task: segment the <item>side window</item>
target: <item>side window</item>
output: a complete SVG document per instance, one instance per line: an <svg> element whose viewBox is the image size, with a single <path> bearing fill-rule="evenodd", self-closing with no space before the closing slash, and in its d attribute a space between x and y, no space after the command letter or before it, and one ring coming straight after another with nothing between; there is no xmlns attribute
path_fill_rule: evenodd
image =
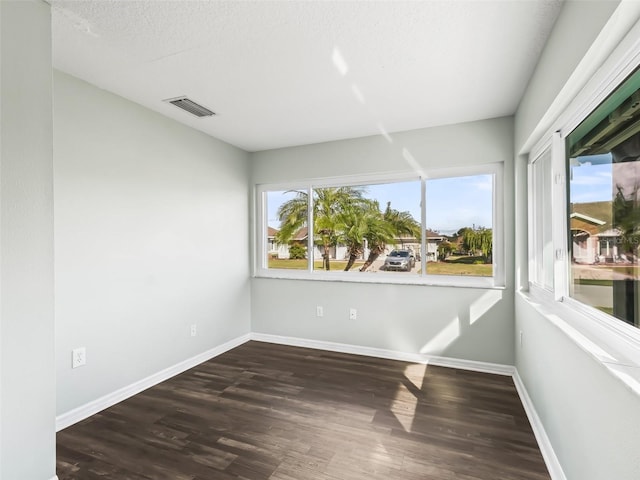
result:
<svg viewBox="0 0 640 480"><path fill-rule="evenodd" d="M529 276L530 282L541 288L552 291L554 287L554 269L552 223L552 196L551 189L552 183L551 152L548 148L543 154L533 160L530 165L529 173L530 223L530 253Z"/></svg>
<svg viewBox="0 0 640 480"><path fill-rule="evenodd" d="M567 137L569 219L568 232L570 255L570 297L637 327L640 326L640 87L640 73L636 72L615 91Z"/></svg>

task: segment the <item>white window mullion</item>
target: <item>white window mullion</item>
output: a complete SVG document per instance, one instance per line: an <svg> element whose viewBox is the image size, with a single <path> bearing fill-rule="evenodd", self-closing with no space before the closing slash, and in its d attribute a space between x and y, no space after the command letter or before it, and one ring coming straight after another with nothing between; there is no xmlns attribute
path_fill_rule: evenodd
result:
<svg viewBox="0 0 640 480"><path fill-rule="evenodd" d="M570 262L567 239L567 201L565 143L560 131L553 133L551 153L552 157L552 196L552 233L554 253L554 299L560 301L568 295L568 271Z"/></svg>
<svg viewBox="0 0 640 480"><path fill-rule="evenodd" d="M426 178L422 177L421 180L421 198L420 202L421 210L421 274L420 276L424 277L426 275L427 257L427 250L426 227Z"/></svg>
<svg viewBox="0 0 640 480"><path fill-rule="evenodd" d="M502 165L497 165L496 172L492 175L493 189L492 187L493 194L492 231L493 229L492 240L493 244L492 249L493 272L495 285L505 285L504 259L505 255L503 246L505 233L504 224L504 205L505 199L503 193L503 169Z"/></svg>
<svg viewBox="0 0 640 480"><path fill-rule="evenodd" d="M314 219L313 215L314 207L313 190L313 186L309 185L307 188L307 206L308 210L307 214L308 216L307 223L308 227L307 238L308 236L307 244L307 248L308 272L313 273L315 261L314 238Z"/></svg>
<svg viewBox="0 0 640 480"><path fill-rule="evenodd" d="M528 256L529 260L528 264L529 278L529 282L534 284L539 282L537 271L538 273L537 244L537 229L538 227L536 219L538 218L537 211L537 202L538 200L536 192L536 168L534 163L529 162L527 167L528 215Z"/></svg>

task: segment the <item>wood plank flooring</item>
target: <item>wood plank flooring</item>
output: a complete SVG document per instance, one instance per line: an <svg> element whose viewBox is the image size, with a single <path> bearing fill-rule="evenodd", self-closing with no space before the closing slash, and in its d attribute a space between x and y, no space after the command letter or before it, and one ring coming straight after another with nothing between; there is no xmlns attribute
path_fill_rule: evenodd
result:
<svg viewBox="0 0 640 480"><path fill-rule="evenodd" d="M450 479L473 480L537 480L550 478L511 378L501 376L256 342L249 342L58 433L57 442L57 473L60 480L116 479L121 480L262 480L385 480Z"/></svg>

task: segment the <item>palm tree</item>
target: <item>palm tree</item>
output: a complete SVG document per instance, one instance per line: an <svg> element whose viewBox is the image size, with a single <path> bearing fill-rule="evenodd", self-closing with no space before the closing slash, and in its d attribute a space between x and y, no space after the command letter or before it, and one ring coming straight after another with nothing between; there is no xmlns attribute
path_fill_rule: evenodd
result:
<svg viewBox="0 0 640 480"><path fill-rule="evenodd" d="M353 266L355 262L364 252L365 244L367 237L380 221L382 217L377 201L363 199L361 202L347 206L340 214L338 219L340 223L340 236L339 241L347 247L348 261L344 270L349 271Z"/></svg>
<svg viewBox="0 0 640 480"><path fill-rule="evenodd" d="M277 215L280 221L280 229L275 238L276 242L282 245L288 244L295 234L301 228L307 224L308 212L308 195L306 191L295 191L296 196L282 204L278 209ZM288 191L284 193L292 193L292 191Z"/></svg>
<svg viewBox="0 0 640 480"><path fill-rule="evenodd" d="M408 211L399 211L391 208L391 202L387 202L387 206L384 213L381 216L381 220L375 224L375 228L370 229L366 237L370 247L370 254L359 271L365 272L385 250L387 244L393 242L398 236L409 235L421 241L421 228L419 224Z"/></svg>
<svg viewBox="0 0 640 480"><path fill-rule="evenodd" d="M322 246L323 252L323 266L325 270L330 270L330 251L337 243L341 233L342 224L340 220L340 214L346 210L364 202L363 195L364 189L357 187L330 187L313 189L313 230L314 242ZM295 197L282 204L278 210L278 217L281 223L281 227L276 239L280 243L284 244L288 243L296 232L301 228L307 225L308 217L308 193L303 191L297 191Z"/></svg>

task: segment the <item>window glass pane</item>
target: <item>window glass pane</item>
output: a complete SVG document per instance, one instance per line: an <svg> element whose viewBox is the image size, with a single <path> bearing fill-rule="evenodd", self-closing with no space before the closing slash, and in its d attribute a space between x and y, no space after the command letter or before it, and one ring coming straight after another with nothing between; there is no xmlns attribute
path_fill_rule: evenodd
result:
<svg viewBox="0 0 640 480"><path fill-rule="evenodd" d="M493 174L434 179L427 180L426 188L426 274L444 275L493 276Z"/></svg>
<svg viewBox="0 0 640 480"><path fill-rule="evenodd" d="M268 269L291 269L304 270L308 269L307 250L307 192L303 190L297 191L270 191L266 193L266 205L267 219L266 238L264 243L266 256L265 264Z"/></svg>
<svg viewBox="0 0 640 480"><path fill-rule="evenodd" d="M608 99L568 137L569 163L569 230L571 242L570 294L574 298L635 326L639 326L639 283L638 247L640 242L640 114L636 108L640 99L640 90L636 88L629 90L629 83L638 85L638 75L633 75L619 91L629 92L621 97L617 91Z"/></svg>
<svg viewBox="0 0 640 480"><path fill-rule="evenodd" d="M552 226L552 205L551 200L552 190L551 157L550 150L532 164L533 188L533 199L533 218L532 225L533 229L531 237L534 245L534 251L532 279L533 283L549 290L553 289L554 262L553 253Z"/></svg>
<svg viewBox="0 0 640 480"><path fill-rule="evenodd" d="M376 272L384 271L395 272L418 272L420 268L419 258L420 250L420 180L360 186L329 187L314 188L313 192L314 244L313 255L314 270Z"/></svg>

